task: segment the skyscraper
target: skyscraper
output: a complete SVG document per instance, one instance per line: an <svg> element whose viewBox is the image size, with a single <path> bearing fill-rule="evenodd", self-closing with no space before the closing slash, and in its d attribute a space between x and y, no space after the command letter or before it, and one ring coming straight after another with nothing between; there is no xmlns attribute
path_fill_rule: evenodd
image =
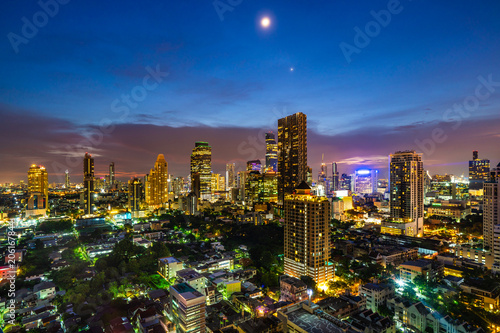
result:
<svg viewBox="0 0 500 333"><path fill-rule="evenodd" d="M326 197L319 197L311 195L311 189L304 180L296 189L293 194L287 194L284 202L285 220L284 233L285 237L284 256L284 274L299 278L302 276L309 276L319 285L324 284L333 277L333 265L329 262L330 258L330 230L329 226L330 216L330 203Z"/></svg>
<svg viewBox="0 0 500 333"><path fill-rule="evenodd" d="M44 197L48 199L48 175L47 171L44 166L39 166L32 164L28 172L28 190L31 194L36 192L41 193Z"/></svg>
<svg viewBox="0 0 500 333"><path fill-rule="evenodd" d="M250 160L252 161L247 161L247 171L255 171L260 172L262 169L261 161L259 160Z"/></svg>
<svg viewBox="0 0 500 333"><path fill-rule="evenodd" d="M203 199L210 199L211 195L211 146L209 146L208 142L202 142L200 141L195 143L195 146L191 155L191 167L192 191L196 193L198 197L200 197ZM196 175L198 175L199 182L196 181Z"/></svg>
<svg viewBox="0 0 500 333"><path fill-rule="evenodd" d="M226 164L226 189L228 189L236 187L235 182L235 164L233 163L230 163Z"/></svg>
<svg viewBox="0 0 500 333"><path fill-rule="evenodd" d="M498 177L493 177L490 181L484 182L483 207L483 230L484 246L488 248L492 252L494 248L494 231L495 225L500 225L500 186Z"/></svg>
<svg viewBox="0 0 500 333"><path fill-rule="evenodd" d="M156 161L154 166L147 177L146 186L145 185L146 202L150 208L155 208L166 207L168 200L168 165L165 159L163 154L159 154Z"/></svg>
<svg viewBox="0 0 500 333"><path fill-rule="evenodd" d="M84 188L84 208L85 214L93 214L94 188L94 157L93 159L90 153L86 153L84 158L83 165L83 172L84 178L83 176Z"/></svg>
<svg viewBox="0 0 500 333"><path fill-rule="evenodd" d="M400 223L400 226L394 225L391 227L401 227L395 229L404 230L404 234L411 236L423 235L424 192L424 171L422 159L422 155L412 151L400 151L390 155L390 186L390 215L393 223Z"/></svg>
<svg viewBox="0 0 500 333"><path fill-rule="evenodd" d="M339 182L339 174L338 170L337 163L333 162L332 165L332 181L331 188L332 186L332 191L337 191L340 189Z"/></svg>
<svg viewBox="0 0 500 333"><path fill-rule="evenodd" d="M307 181L308 166L307 163L307 116L300 112L278 120L278 200L282 205L286 194L292 193L297 186L303 181Z"/></svg>
<svg viewBox="0 0 500 333"><path fill-rule="evenodd" d="M278 146L276 142L274 133L270 132L269 132L265 134L266 146L266 164L265 171L268 172L276 172L277 170L278 158Z"/></svg>
<svg viewBox="0 0 500 333"><path fill-rule="evenodd" d="M48 174L46 169L42 166L38 166L33 164L28 171L28 186L29 196L27 208L29 212L27 210L27 216L34 215L45 215L46 211L48 207Z"/></svg>
<svg viewBox="0 0 500 333"><path fill-rule="evenodd" d="M480 193L474 193L480 195L483 188L483 184L485 181L489 181L490 175L490 161L486 159L479 159L478 151L473 151L473 159L469 163L469 190L473 191L477 191Z"/></svg>
<svg viewBox="0 0 500 333"><path fill-rule="evenodd" d="M135 178L128 181L128 206L129 210L133 213L137 211L140 211L142 207L143 195L144 191L143 190L143 186L142 182L140 178Z"/></svg>
<svg viewBox="0 0 500 333"><path fill-rule="evenodd" d="M115 184L115 166L114 162L111 162L109 166L109 188L113 188L113 187Z"/></svg>
<svg viewBox="0 0 500 333"><path fill-rule="evenodd" d="M355 192L358 194L372 194L377 192L378 174L378 170L366 169L355 170Z"/></svg>
<svg viewBox="0 0 500 333"><path fill-rule="evenodd" d="M71 185L70 184L70 179L69 170L66 170L65 173L65 188L68 189L69 189Z"/></svg>

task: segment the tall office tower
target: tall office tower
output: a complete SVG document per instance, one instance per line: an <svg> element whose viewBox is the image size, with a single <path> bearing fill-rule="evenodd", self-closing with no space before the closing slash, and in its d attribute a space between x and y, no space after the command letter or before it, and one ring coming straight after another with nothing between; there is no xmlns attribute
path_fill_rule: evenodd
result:
<svg viewBox="0 0 500 333"><path fill-rule="evenodd" d="M194 192L197 194L198 198L206 199L210 199L211 195L211 146L206 142L196 142L193 151L191 155L191 168L192 190ZM196 182L195 175L198 175L199 182Z"/></svg>
<svg viewBox="0 0 500 333"><path fill-rule="evenodd" d="M478 151L473 151L473 159L469 163L469 191L477 191L478 193L472 193L475 195L480 195L483 188L483 183L489 180L490 176L490 161L486 159L479 159Z"/></svg>
<svg viewBox="0 0 500 333"><path fill-rule="evenodd" d="M270 132L269 132L265 134L266 146L266 164L265 171L268 172L277 172L278 156L278 146L276 142L274 133Z"/></svg>
<svg viewBox="0 0 500 333"><path fill-rule="evenodd" d="M404 233L409 236L423 235L424 196L424 171L422 159L422 154L419 154L414 151L400 151L390 155L390 164L389 168L390 172L390 215L392 220L397 223L408 224L407 226L400 226L405 228Z"/></svg>
<svg viewBox="0 0 500 333"><path fill-rule="evenodd" d="M332 164L332 183L331 185L332 191L337 191L340 189L339 180L340 182L339 175L337 164L338 163L334 162Z"/></svg>
<svg viewBox="0 0 500 333"><path fill-rule="evenodd" d="M29 196L26 215L28 216L35 215L45 215L46 211L48 207L48 174L46 169L42 166L38 166L33 164L28 171L28 188Z"/></svg>
<svg viewBox="0 0 500 333"><path fill-rule="evenodd" d="M261 161L259 160L250 160L252 161L247 161L247 171L256 171L260 172L262 169Z"/></svg>
<svg viewBox="0 0 500 333"><path fill-rule="evenodd" d="M115 166L114 162L111 162L109 166L109 187L112 188L115 184Z"/></svg>
<svg viewBox="0 0 500 333"><path fill-rule="evenodd" d="M28 172L28 190L30 194L37 192L37 193L41 193L44 197L48 199L48 175L47 171L44 166L39 166L32 164Z"/></svg>
<svg viewBox="0 0 500 333"><path fill-rule="evenodd" d="M284 203L285 194L289 194L293 192L296 187L302 182L307 180L308 167L307 162L307 116L302 113L297 113L278 120L278 200L280 204Z"/></svg>
<svg viewBox="0 0 500 333"><path fill-rule="evenodd" d="M333 277L333 265L329 262L330 258L330 230L329 226L330 216L330 201L325 197L319 197L311 195L311 188L303 181L295 190L293 194L287 194L284 201L285 221L284 236L285 234L284 255L284 274L298 278L302 276L309 276L319 285L324 284Z"/></svg>
<svg viewBox="0 0 500 333"><path fill-rule="evenodd" d="M93 214L93 203L94 199L93 195L94 189L94 157L93 159L90 153L86 153L84 158L83 165L84 199L84 208L85 214Z"/></svg>
<svg viewBox="0 0 500 333"><path fill-rule="evenodd" d="M69 170L66 170L65 173L65 188L68 189L69 189L71 185L70 184L70 179Z"/></svg>
<svg viewBox="0 0 500 333"><path fill-rule="evenodd" d="M140 178L135 178L128 181L128 209L132 212L140 211L142 207L144 189L143 184Z"/></svg>
<svg viewBox="0 0 500 333"><path fill-rule="evenodd" d="M358 194L372 194L377 192L378 182L378 170L366 169L361 169L357 171L356 169L354 182L355 186L355 192Z"/></svg>
<svg viewBox="0 0 500 333"><path fill-rule="evenodd" d="M225 177L218 174L213 173L211 177L211 189L213 193L223 191L225 191Z"/></svg>
<svg viewBox="0 0 500 333"><path fill-rule="evenodd" d="M168 165L165 159L163 154L159 154L156 161L154 166L147 177L146 188L146 202L150 208L155 208L166 207L168 203Z"/></svg>
<svg viewBox="0 0 500 333"><path fill-rule="evenodd" d="M344 173L345 174L342 174L340 182L340 188L343 190L352 190L352 178L351 176Z"/></svg>
<svg viewBox="0 0 500 333"><path fill-rule="evenodd" d="M483 230L484 246L488 248L492 252L494 248L494 231L495 225L500 225L500 185L498 179L491 179L490 181L484 182L483 207Z"/></svg>
<svg viewBox="0 0 500 333"><path fill-rule="evenodd" d="M235 164L233 163L229 163L227 164L226 165L226 189L228 189L236 187L235 180L235 175L236 177L235 170Z"/></svg>
<svg viewBox="0 0 500 333"><path fill-rule="evenodd" d="M323 162L322 162L319 173L318 174L318 183L325 182L328 176L327 165Z"/></svg>
<svg viewBox="0 0 500 333"><path fill-rule="evenodd" d="M206 296L202 294L187 283L181 283L170 286L170 314L173 318L176 325L177 332L201 333L205 333L205 310Z"/></svg>

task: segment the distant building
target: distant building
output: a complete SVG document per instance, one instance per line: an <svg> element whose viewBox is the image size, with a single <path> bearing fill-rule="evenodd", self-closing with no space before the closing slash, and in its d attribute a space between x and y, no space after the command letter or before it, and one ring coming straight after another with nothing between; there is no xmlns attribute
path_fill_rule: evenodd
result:
<svg viewBox="0 0 500 333"><path fill-rule="evenodd" d="M489 180L490 176L490 161L487 159L479 159L478 151L473 151L473 159L469 161L469 189L474 195L479 194L480 196L483 188L483 183Z"/></svg>
<svg viewBox="0 0 500 333"><path fill-rule="evenodd" d="M331 190L334 191L338 191L340 188L340 180L337 163L333 162L332 165L332 179Z"/></svg>
<svg viewBox="0 0 500 333"><path fill-rule="evenodd" d="M390 155L390 213L391 223L396 224L402 224L400 229L395 225L390 227L403 231L400 233L409 236L423 236L424 198L424 172L422 159L422 155L418 154L414 151L400 151Z"/></svg>
<svg viewBox="0 0 500 333"><path fill-rule="evenodd" d="M145 200L150 209L159 208L163 208L167 206L168 202L168 165L165 159L163 154L159 154L153 168L151 169L149 174L145 183Z"/></svg>
<svg viewBox="0 0 500 333"><path fill-rule="evenodd" d="M235 164L233 163L229 163L227 164L226 165L226 189L228 190L232 188L236 187L235 179L236 181Z"/></svg>
<svg viewBox="0 0 500 333"><path fill-rule="evenodd" d="M308 167L307 164L307 116L300 112L278 120L278 170L279 174L278 183L278 202L283 205L285 198L285 194L291 194L300 183L307 180Z"/></svg>
<svg viewBox="0 0 500 333"><path fill-rule="evenodd" d="M131 212L137 212L141 210L143 201L144 193L143 185L141 179L137 178L135 178L128 181L128 207Z"/></svg>
<svg viewBox="0 0 500 333"><path fill-rule="evenodd" d="M369 195L377 192L378 176L378 170L366 169L359 169L361 170L356 170L355 174L354 185L355 189L353 190L358 194L365 194Z"/></svg>
<svg viewBox="0 0 500 333"><path fill-rule="evenodd" d="M115 175L115 163L113 162L111 162L109 166L109 188L114 188L115 184L116 184Z"/></svg>
<svg viewBox="0 0 500 333"><path fill-rule="evenodd" d="M251 161L247 161L247 171L255 171L260 172L262 169L262 165L260 160L249 160Z"/></svg>
<svg viewBox="0 0 500 333"><path fill-rule="evenodd" d="M211 198L211 163L212 147L206 142L197 141L191 155L191 170L192 190L199 198L207 200Z"/></svg>
<svg viewBox="0 0 500 333"><path fill-rule="evenodd" d="M90 153L86 153L84 158L83 165L83 171L84 193L83 198L84 206L84 210L85 214L93 214L94 190L94 157L93 159Z"/></svg>
<svg viewBox="0 0 500 333"><path fill-rule="evenodd" d="M266 161L265 172L277 172L278 158L278 146L276 142L274 133L270 132L265 134L266 146Z"/></svg>
<svg viewBox="0 0 500 333"><path fill-rule="evenodd" d="M29 196L27 206L26 216L41 215L45 215L48 208L48 174L46 169L42 166L38 166L33 164L28 171L28 188Z"/></svg>

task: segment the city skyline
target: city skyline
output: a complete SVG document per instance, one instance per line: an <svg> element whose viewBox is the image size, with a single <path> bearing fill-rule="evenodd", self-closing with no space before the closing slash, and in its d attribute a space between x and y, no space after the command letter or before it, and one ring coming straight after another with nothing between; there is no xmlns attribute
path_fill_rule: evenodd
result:
<svg viewBox="0 0 500 333"><path fill-rule="evenodd" d="M413 2L402 2L385 26L354 53L345 55L345 45L356 45L356 27L363 28L389 6L387 1L363 1L356 5L324 2L316 4L268 4L244 1L221 14L210 2L191 9L182 3L138 5L128 1L118 8L111 4L101 4L98 9L72 2L59 6L57 13L31 37L18 44L13 41L13 34L23 37L23 17L30 19L42 8L37 4L14 4L0 14L4 24L0 30L7 37L1 45L3 56L0 101L0 140L11 144L1 146L0 182L17 182L25 177L24 169L34 163L46 166L51 182L63 180L65 170L75 173L79 166L66 160L76 160L87 151L96 158L96 175L106 174L107 165L113 161L117 166L117 179L125 180L146 173L158 154L164 154L174 175L187 176L190 148L195 141L208 141L213 147L213 171L222 174L226 164L234 160L242 165L249 159L264 159L265 145L251 146L266 131L276 131L276 119L301 111L309 116L308 162L316 175L324 153L326 163L337 162L341 172L352 172L359 161L362 166L387 170L386 157L393 151L411 149L424 153L425 167L433 173L466 174L470 151L478 150L495 165L500 124L498 117L500 76L496 64L500 27L495 14L498 3L491 1L481 7L461 0L452 6L432 3L422 6ZM131 15L138 13L148 16L148 25L141 19L135 25L127 24ZM147 94L129 103L123 101L122 95L136 95L140 91ZM266 14L271 20L266 30L257 23ZM92 131L94 142L75 148ZM432 140L437 129L440 140ZM115 13L111 19L106 13L110 11Z"/></svg>

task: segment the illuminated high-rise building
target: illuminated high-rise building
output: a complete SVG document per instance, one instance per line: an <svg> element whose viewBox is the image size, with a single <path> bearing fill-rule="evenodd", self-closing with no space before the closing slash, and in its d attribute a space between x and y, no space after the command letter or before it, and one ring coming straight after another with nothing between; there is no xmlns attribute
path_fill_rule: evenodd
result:
<svg viewBox="0 0 500 333"><path fill-rule="evenodd" d="M135 178L128 181L128 209L132 212L140 211L142 207L144 192L143 184L140 178Z"/></svg>
<svg viewBox="0 0 500 333"><path fill-rule="evenodd" d="M68 189L71 187L70 183L70 179L69 170L66 170L65 173L65 188Z"/></svg>
<svg viewBox="0 0 500 333"><path fill-rule="evenodd" d="M83 197L84 201L84 208L85 214L93 214L94 190L94 157L93 159L90 153L86 153L84 158L83 165L83 171L84 193Z"/></svg>
<svg viewBox="0 0 500 333"><path fill-rule="evenodd" d="M150 208L157 208L166 207L168 203L168 165L165 159L163 154L159 154L156 161L154 166L147 177L147 180L145 186L145 196L146 202Z"/></svg>
<svg viewBox="0 0 500 333"><path fill-rule="evenodd" d="M484 191L483 198L483 231L484 247L488 248L492 252L495 246L495 242L500 242L500 239L496 239L494 235L495 230L495 226L500 225L500 179L497 177L500 172L500 163L499 166L491 175L492 176L489 181L484 182L483 187ZM500 247L498 253L494 254L497 259L499 266L500 264Z"/></svg>
<svg viewBox="0 0 500 333"><path fill-rule="evenodd" d="M302 182L307 180L308 171L307 158L307 116L300 112L278 120L278 200L282 205L286 194L292 193L297 186Z"/></svg>
<svg viewBox="0 0 500 333"><path fill-rule="evenodd" d="M342 174L340 181L340 185L339 185L341 190L347 190L352 191L353 189L353 185L352 176L344 173L345 174Z"/></svg>
<svg viewBox="0 0 500 333"><path fill-rule="evenodd" d="M28 172L28 190L30 194L37 192L43 194L44 197L48 198L48 175L47 171L44 166L39 166L32 164Z"/></svg>
<svg viewBox="0 0 500 333"><path fill-rule="evenodd" d="M195 147L191 155L191 168L192 190L199 198L206 199L211 199L211 146L206 142L200 142L195 142Z"/></svg>
<svg viewBox="0 0 500 333"><path fill-rule="evenodd" d="M278 146L276 142L274 133L270 132L269 132L265 134L266 146L266 162L265 171L268 172L277 172L278 156Z"/></svg>
<svg viewBox="0 0 500 333"><path fill-rule="evenodd" d="M354 186L355 187L354 191L358 194L372 194L377 192L378 184L378 170L368 169L361 169L355 171Z"/></svg>
<svg viewBox="0 0 500 333"><path fill-rule="evenodd" d="M48 174L46 169L42 166L38 166L33 164L28 171L28 188L29 196L26 215L28 216L33 215L45 215L48 207Z"/></svg>
<svg viewBox="0 0 500 333"><path fill-rule="evenodd" d="M176 325L176 331L182 333L202 333L206 332L205 314L206 308L206 296L195 289L190 285L186 283L181 283L170 286L170 315L173 319Z"/></svg>
<svg viewBox="0 0 500 333"><path fill-rule="evenodd" d="M260 173L256 171L245 172L244 197L245 202L250 203L275 202L277 201L277 177L276 173L272 172Z"/></svg>
<svg viewBox="0 0 500 333"><path fill-rule="evenodd" d="M252 161L247 161L247 171L256 171L260 172L262 169L261 161L259 160L250 160Z"/></svg>
<svg viewBox="0 0 500 333"><path fill-rule="evenodd" d="M218 174L213 173L212 175L211 182L211 188L212 192L221 192L226 190L225 187L225 177Z"/></svg>
<svg viewBox="0 0 500 333"><path fill-rule="evenodd" d="M226 189L236 188L235 180L236 178L235 169L235 164L233 163L229 163L227 164L226 165Z"/></svg>
<svg viewBox="0 0 500 333"><path fill-rule="evenodd" d="M479 159L478 151L473 151L473 159L469 163L469 190L473 192L474 194L481 195L482 190L484 182L489 181L490 177L490 161L486 159ZM477 191L475 194L473 191Z"/></svg>
<svg viewBox="0 0 500 333"><path fill-rule="evenodd" d="M390 189L390 216L393 224L386 226L401 230L401 232L408 236L412 236L423 235L424 197L424 172L422 156L414 151L400 151L390 155L390 167L389 165L390 175L389 183ZM384 232L391 232L388 228Z"/></svg>
<svg viewBox="0 0 500 333"><path fill-rule="evenodd" d="M114 162L111 162L109 166L109 188L113 188L113 187L115 184L115 166Z"/></svg>
<svg viewBox="0 0 500 333"><path fill-rule="evenodd" d="M330 201L325 197L312 196L310 186L303 181L295 190L293 194L286 194L284 204L284 218L285 222L284 229L285 242L284 247L284 274L298 278L302 276L309 276L319 285L323 285L328 281L333 278L333 266L330 262Z"/></svg>
<svg viewBox="0 0 500 333"><path fill-rule="evenodd" d="M331 187L332 191L338 191L340 188L340 181L339 174L338 170L337 163L333 162L332 165L332 182Z"/></svg>

